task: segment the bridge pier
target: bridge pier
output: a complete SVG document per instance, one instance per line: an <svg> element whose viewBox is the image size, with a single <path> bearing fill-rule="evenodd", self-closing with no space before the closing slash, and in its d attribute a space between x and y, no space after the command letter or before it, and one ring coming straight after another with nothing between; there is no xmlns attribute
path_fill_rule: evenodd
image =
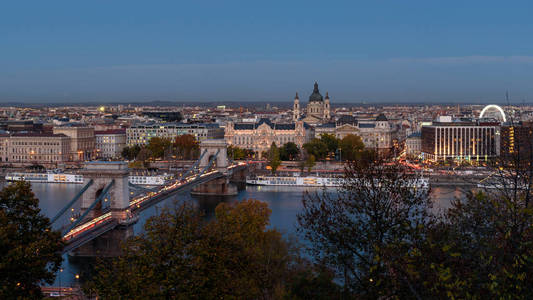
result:
<svg viewBox="0 0 533 300"><path fill-rule="evenodd" d="M242 190L244 190L246 187L246 180L248 173L248 169L241 169L237 171L235 171L233 172L231 178L230 177L230 182L236 185L239 191Z"/></svg>
<svg viewBox="0 0 533 300"><path fill-rule="evenodd" d="M238 189L236 185L230 182L229 178L223 177L211 181L206 183L200 184L195 187L191 190L191 195L208 196L233 196L238 194Z"/></svg>
<svg viewBox="0 0 533 300"><path fill-rule="evenodd" d="M124 241L133 235L133 226L118 226L113 229L103 234L68 253L70 257L115 257L122 254L122 246Z"/></svg>

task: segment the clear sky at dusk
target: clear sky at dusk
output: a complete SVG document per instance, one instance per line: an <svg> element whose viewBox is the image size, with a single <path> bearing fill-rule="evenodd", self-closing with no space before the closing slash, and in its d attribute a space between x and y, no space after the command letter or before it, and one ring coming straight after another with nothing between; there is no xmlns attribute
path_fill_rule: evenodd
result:
<svg viewBox="0 0 533 300"><path fill-rule="evenodd" d="M383 102L436 101L485 103L503 100L508 89L514 102L533 102L533 4L529 1L277 1L59 1L3 1L0 5L0 102L14 101L37 102L128 101L166 100L171 101L291 101L297 90L304 100L312 90L313 81L317 80L323 93L328 90L333 102Z"/></svg>

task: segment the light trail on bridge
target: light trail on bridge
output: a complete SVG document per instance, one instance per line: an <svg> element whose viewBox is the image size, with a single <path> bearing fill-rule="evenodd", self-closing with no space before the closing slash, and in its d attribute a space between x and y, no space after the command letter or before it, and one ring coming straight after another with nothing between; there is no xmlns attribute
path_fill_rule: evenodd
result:
<svg viewBox="0 0 533 300"><path fill-rule="evenodd" d="M162 188L156 192L148 192L146 195L132 199L128 208L126 211L129 212L136 208L140 208L140 205L145 202L151 200L160 195L166 192L172 192L186 185L196 181L199 182L204 178L221 172L214 170L209 172L201 174L200 176L196 175L192 175L180 181L175 182ZM111 211L106 213L76 227L71 230L63 236L63 240L68 241L88 231L97 227L98 225L103 224L112 219ZM227 167L230 170L234 168L247 165L247 163L241 162Z"/></svg>

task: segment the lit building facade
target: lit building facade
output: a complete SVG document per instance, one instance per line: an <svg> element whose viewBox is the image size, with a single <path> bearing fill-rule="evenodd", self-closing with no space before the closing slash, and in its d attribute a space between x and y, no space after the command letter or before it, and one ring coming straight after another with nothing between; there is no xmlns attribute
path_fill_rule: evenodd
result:
<svg viewBox="0 0 533 300"><path fill-rule="evenodd" d="M386 152L392 148L392 138L394 133L394 129L385 115L381 114L374 119L364 120L359 120L353 117L354 116L345 115L341 117L334 123L332 122L319 125L315 127L315 137L319 139L322 134L332 134L341 139L350 134L359 136L365 145L366 148L378 150L380 152Z"/></svg>
<svg viewBox="0 0 533 300"><path fill-rule="evenodd" d="M453 160L485 160L499 156L500 152L500 130L499 123L495 122L489 122L466 120L458 120L452 121L450 117L443 122L435 122L431 125L422 127L421 134L422 150L424 158L432 161Z"/></svg>
<svg viewBox="0 0 533 300"><path fill-rule="evenodd" d="M519 155L521 160L531 160L531 156L533 152L533 123L531 122L522 121L515 124L505 124L501 126L501 132L500 155L504 158L508 158L512 159Z"/></svg>
<svg viewBox="0 0 533 300"><path fill-rule="evenodd" d="M17 163L63 163L69 161L71 139L67 136L63 134L39 133L18 133L10 135L9 138L5 136L1 138L6 151L2 151L2 162Z"/></svg>
<svg viewBox="0 0 533 300"><path fill-rule="evenodd" d="M153 137L168 138L173 140L180 135L189 134L194 136L199 141L210 139L224 139L224 129L217 124L213 124L209 123L203 124L167 123L146 123L144 124L136 124L126 129L126 142L128 146L138 145L140 146L148 144L150 139Z"/></svg>
<svg viewBox="0 0 533 300"><path fill-rule="evenodd" d="M115 129L113 130L99 131L95 131L96 148L97 156L100 158L117 158L121 156L122 151L126 145L126 129Z"/></svg>
<svg viewBox="0 0 533 300"><path fill-rule="evenodd" d="M263 151L268 151L273 141L278 147L290 142L294 142L300 149L312 136L311 128L302 121L297 121L293 123L281 124L273 123L268 119L264 118L255 123L235 123L229 122L225 129L225 139L228 144L236 146L240 148L249 149L256 151L260 157Z"/></svg>
<svg viewBox="0 0 533 300"><path fill-rule="evenodd" d="M422 144L421 133L417 132L410 135L406 138L405 143L406 155L409 157L417 157L421 154L422 148Z"/></svg>
<svg viewBox="0 0 533 300"><path fill-rule="evenodd" d="M63 126L59 127L53 127L53 134L63 134L69 137L71 143L70 150L69 161L85 161L93 159L96 155L94 128L93 127L77 126Z"/></svg>

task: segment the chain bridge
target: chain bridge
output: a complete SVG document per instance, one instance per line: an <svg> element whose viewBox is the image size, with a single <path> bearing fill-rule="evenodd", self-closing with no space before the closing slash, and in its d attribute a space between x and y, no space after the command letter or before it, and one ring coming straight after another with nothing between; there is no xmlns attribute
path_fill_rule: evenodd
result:
<svg viewBox="0 0 533 300"><path fill-rule="evenodd" d="M207 140L200 143L200 157L190 168L161 187L149 188L132 184L128 180L129 170L126 162L107 162L99 161L87 162L81 172L84 176L84 186L73 199L66 204L51 220L52 224L56 222L68 211L73 210L74 204L80 203L81 212L78 216L70 218L70 224L62 229L63 240L66 244L63 252L74 256L117 255L120 251L120 242L133 234L132 225L136 223L141 212L146 209L176 193L190 190L199 194L224 195L230 195L234 193L230 180L236 179L241 181L245 179L248 166L245 162L236 163L229 160L227 154L227 145L224 140ZM134 191L142 191L140 195L130 198Z"/></svg>

